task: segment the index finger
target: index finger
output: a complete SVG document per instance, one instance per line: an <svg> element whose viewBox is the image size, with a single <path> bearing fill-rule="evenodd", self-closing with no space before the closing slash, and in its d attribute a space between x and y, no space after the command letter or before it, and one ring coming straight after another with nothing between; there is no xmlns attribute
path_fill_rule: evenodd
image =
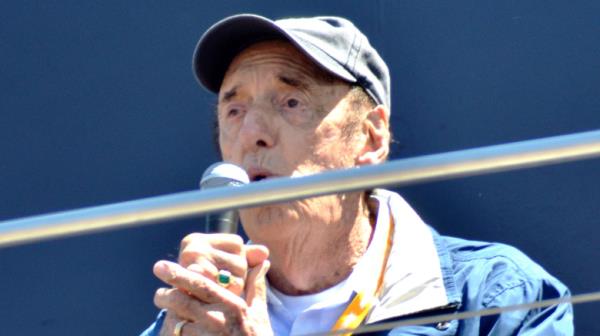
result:
<svg viewBox="0 0 600 336"><path fill-rule="evenodd" d="M245 304L244 300L218 284L214 281L201 274L188 270L175 263L164 261L159 261L154 266L154 274L163 281L195 297L201 301L207 303L217 303L221 302L229 306L235 306L239 307Z"/></svg>
<svg viewBox="0 0 600 336"><path fill-rule="evenodd" d="M193 233L186 236L181 242L180 251L184 251L185 249L190 248L197 244L205 244L217 249L234 254L242 254L244 244L243 240L240 236L235 234L217 233L208 234L198 233Z"/></svg>

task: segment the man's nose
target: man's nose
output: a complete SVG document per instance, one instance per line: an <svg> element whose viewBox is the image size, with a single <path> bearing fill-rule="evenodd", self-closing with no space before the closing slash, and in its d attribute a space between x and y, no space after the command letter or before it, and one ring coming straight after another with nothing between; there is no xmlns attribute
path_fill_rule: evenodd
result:
<svg viewBox="0 0 600 336"><path fill-rule="evenodd" d="M273 125L273 121L266 115L267 113L258 107L252 107L247 112L245 116L239 133L240 139L244 145L245 148L249 150L256 150L260 148L271 148L274 144Z"/></svg>

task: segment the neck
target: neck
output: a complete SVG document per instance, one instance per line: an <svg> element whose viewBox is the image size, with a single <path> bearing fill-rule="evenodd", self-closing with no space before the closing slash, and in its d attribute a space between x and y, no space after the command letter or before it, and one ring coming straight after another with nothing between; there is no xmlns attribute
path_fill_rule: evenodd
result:
<svg viewBox="0 0 600 336"><path fill-rule="evenodd" d="M337 209L343 209L338 214L329 217L317 216L305 219L300 223L286 226L290 231L282 234L289 239L282 239L281 232L276 239L261 242L269 248L271 257L271 268L268 275L271 285L287 295L300 295L316 293L336 285L348 277L361 256L365 253L369 243L373 229L369 216L369 211L362 193L342 195L338 198L342 204L337 203Z"/></svg>

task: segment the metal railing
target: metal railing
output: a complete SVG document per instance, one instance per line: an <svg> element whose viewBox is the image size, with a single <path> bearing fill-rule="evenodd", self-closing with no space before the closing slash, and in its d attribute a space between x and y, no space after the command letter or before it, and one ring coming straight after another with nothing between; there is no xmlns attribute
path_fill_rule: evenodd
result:
<svg viewBox="0 0 600 336"><path fill-rule="evenodd" d="M391 161L384 164L327 172L299 178L276 178L234 188L219 188L202 191L191 191L114 204L91 207L82 209L0 222L0 247L55 237L121 228L198 215L227 209L248 207L334 193L388 186L401 186L429 181L504 171L596 157L600 156L600 130L525 141Z"/></svg>

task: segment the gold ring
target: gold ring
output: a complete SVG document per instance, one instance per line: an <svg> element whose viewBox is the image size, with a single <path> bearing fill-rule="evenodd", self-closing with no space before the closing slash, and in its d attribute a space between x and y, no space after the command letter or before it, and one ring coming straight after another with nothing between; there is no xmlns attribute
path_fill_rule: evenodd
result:
<svg viewBox="0 0 600 336"><path fill-rule="evenodd" d="M222 286L224 287L228 287L231 281L231 272L230 272L226 270L219 270L217 278L217 283Z"/></svg>
<svg viewBox="0 0 600 336"><path fill-rule="evenodd" d="M181 320L175 325L174 332L174 336L181 336L181 333L183 328L185 324L189 323L189 321L187 320Z"/></svg>

